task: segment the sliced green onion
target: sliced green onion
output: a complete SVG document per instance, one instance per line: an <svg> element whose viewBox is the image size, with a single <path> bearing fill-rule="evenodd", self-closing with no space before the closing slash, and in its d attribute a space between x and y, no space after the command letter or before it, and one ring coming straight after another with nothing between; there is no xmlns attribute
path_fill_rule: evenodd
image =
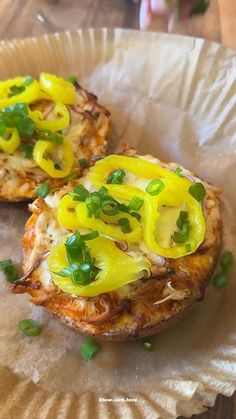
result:
<svg viewBox="0 0 236 419"><path fill-rule="evenodd" d="M108 184L122 184L125 176L125 171L123 169L119 168L118 168L109 175L107 181Z"/></svg>
<svg viewBox="0 0 236 419"><path fill-rule="evenodd" d="M76 179L80 178L81 176L81 175L76 173L72 173L67 176L67 180L68 182L73 180Z"/></svg>
<svg viewBox="0 0 236 419"><path fill-rule="evenodd" d="M23 143L21 143L19 150L24 153L25 157L28 159L32 159L33 152L34 146L33 144Z"/></svg>
<svg viewBox="0 0 236 419"><path fill-rule="evenodd" d="M222 273L218 273L214 276L213 280L213 284L215 288L220 289L224 288L227 284L229 280L229 278L225 275Z"/></svg>
<svg viewBox="0 0 236 419"><path fill-rule="evenodd" d="M80 158L82 159L79 159L79 164L81 168L84 168L88 166L88 160L84 158Z"/></svg>
<svg viewBox="0 0 236 419"><path fill-rule="evenodd" d="M100 214L101 206L101 199L96 191L95 193L90 193L86 199L85 198L85 202L87 209L88 216L90 219L93 215L95 218L99 218Z"/></svg>
<svg viewBox="0 0 236 419"><path fill-rule="evenodd" d="M40 130L38 135L39 135L40 140L43 140L52 142L59 145L63 143L63 136L60 134L56 133L52 133L50 130L46 129L44 130Z"/></svg>
<svg viewBox="0 0 236 419"><path fill-rule="evenodd" d="M131 200L129 204L129 209L135 211L136 211L140 210L143 205L144 201L145 200L138 198L140 197L134 196Z"/></svg>
<svg viewBox="0 0 236 419"><path fill-rule="evenodd" d="M181 231L177 232L174 232L173 236L172 237L174 242L179 243L184 243L188 240L189 236L189 224L185 223L186 224L183 224Z"/></svg>
<svg viewBox="0 0 236 419"><path fill-rule="evenodd" d="M81 346L80 349L80 353L83 359L84 359L87 361L88 361L94 357L101 348L101 345L93 338L87 338Z"/></svg>
<svg viewBox="0 0 236 419"><path fill-rule="evenodd" d="M182 177L182 175L183 169L181 167L177 167L175 170L175 174L180 177Z"/></svg>
<svg viewBox="0 0 236 419"><path fill-rule="evenodd" d="M180 213L176 223L177 225L180 229L182 228L184 224L188 223L188 213L185 211L180 211Z"/></svg>
<svg viewBox="0 0 236 419"><path fill-rule="evenodd" d="M118 221L119 224L123 233L130 233L132 231L130 225L128 218L120 218Z"/></svg>
<svg viewBox="0 0 236 419"><path fill-rule="evenodd" d="M104 199L108 197L108 192L107 188L106 188L103 186L99 189L98 194L101 198L102 199Z"/></svg>
<svg viewBox="0 0 236 419"><path fill-rule="evenodd" d="M49 193L51 188L50 184L47 182L46 182L42 184L36 189L36 192L37 196L44 199Z"/></svg>
<svg viewBox="0 0 236 419"><path fill-rule="evenodd" d="M196 200L200 202L201 201L205 198L206 192L206 191L202 183L198 182L189 187L188 191Z"/></svg>
<svg viewBox="0 0 236 419"><path fill-rule="evenodd" d="M19 320L18 326L21 331L27 336L32 337L39 336L41 333L41 328L34 320L30 319L25 319L20 321Z"/></svg>
<svg viewBox="0 0 236 419"><path fill-rule="evenodd" d="M139 221L141 221L141 215L139 213L135 212L131 212L130 215L135 218Z"/></svg>
<svg viewBox="0 0 236 419"><path fill-rule="evenodd" d="M19 94L23 92L24 90L25 92L25 86L23 85L20 86L14 85L10 87L10 92L12 93L9 93L8 97L11 97Z"/></svg>
<svg viewBox="0 0 236 419"><path fill-rule="evenodd" d="M101 206L103 213L109 216L111 216L115 215L119 212L119 208L117 202L113 200L109 199L105 199L107 200L102 201Z"/></svg>
<svg viewBox="0 0 236 419"><path fill-rule="evenodd" d="M71 266L66 267L60 271L58 272L53 272L59 276L64 277L68 277L72 275L72 273L78 270L78 266L74 264L69 265Z"/></svg>
<svg viewBox="0 0 236 419"><path fill-rule="evenodd" d="M0 261L0 267L4 274L8 282L13 283L18 279L18 275L11 259L8 259Z"/></svg>
<svg viewBox="0 0 236 419"><path fill-rule="evenodd" d="M153 351L154 347L153 343L149 340L143 339L142 338L139 342L141 346L142 346L144 350L149 351Z"/></svg>
<svg viewBox="0 0 236 419"><path fill-rule="evenodd" d="M84 241L87 241L92 240L98 237L99 235L98 231L93 231L89 233L81 236Z"/></svg>
<svg viewBox="0 0 236 419"><path fill-rule="evenodd" d="M67 79L67 81L73 84L74 85L77 81L77 80L76 76L69 76Z"/></svg>
<svg viewBox="0 0 236 419"><path fill-rule="evenodd" d="M29 118L16 118L15 121L15 125L18 131L20 136L23 137L28 138L32 138L33 135L35 130L35 125L34 121Z"/></svg>
<svg viewBox="0 0 236 419"><path fill-rule="evenodd" d="M85 201L85 200L89 195L89 191L82 185L78 185L73 188L73 200L78 201Z"/></svg>
<svg viewBox="0 0 236 419"><path fill-rule="evenodd" d="M226 273L230 270L233 265L234 260L232 252L228 251L225 251L222 255L220 261L220 265L224 273Z"/></svg>
<svg viewBox="0 0 236 419"><path fill-rule="evenodd" d="M17 103L19 104L12 105L3 109L2 114L3 118L5 119L6 116L11 117L17 117L26 118L28 115L28 107L26 104L22 103Z"/></svg>
<svg viewBox="0 0 236 419"><path fill-rule="evenodd" d="M165 186L164 182L160 179L155 179L151 181L150 181L145 190L151 195L153 196L157 195L161 192L162 192L165 187Z"/></svg>
<svg viewBox="0 0 236 419"><path fill-rule="evenodd" d="M6 125L0 115L1 120L0 118L0 136L1 136L5 133L6 129Z"/></svg>
<svg viewBox="0 0 236 419"><path fill-rule="evenodd" d="M31 85L34 79L32 76L28 75L29 76L25 76L24 82L24 86L29 87L27 86Z"/></svg>
<svg viewBox="0 0 236 419"><path fill-rule="evenodd" d="M191 252L192 251L192 247L190 243L188 243L185 245L185 249L187 253Z"/></svg>

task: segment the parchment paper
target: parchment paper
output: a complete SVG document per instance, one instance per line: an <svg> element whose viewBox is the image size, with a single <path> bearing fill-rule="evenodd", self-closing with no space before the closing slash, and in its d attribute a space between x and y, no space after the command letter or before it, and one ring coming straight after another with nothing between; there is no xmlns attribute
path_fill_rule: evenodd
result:
<svg viewBox="0 0 236 419"><path fill-rule="evenodd" d="M136 343L104 343L102 350L92 362L82 361L77 350L84 338L64 328L44 309L30 305L27 295L17 296L10 293L8 285L2 276L0 284L0 362L2 366L0 382L0 399L4 418L24 418L119 417L144 417L173 418L181 414L188 416L212 405L218 392L231 396L236 386L236 283L234 271L227 287L221 291L215 289L210 285L203 301L196 304L185 318L168 330L156 336L154 352L146 352ZM116 30L90 30L2 44L0 48L0 79L20 74L37 74L41 71L50 71L64 76L77 75L81 84L99 96L100 101L112 111L112 148L125 141L137 147L139 153L149 153L167 161L176 161L196 172L201 177L223 188L224 247L233 251L236 259L236 225L235 221L236 203L235 185L236 173L236 59L234 53L218 45L198 39L163 34ZM26 205L0 204L0 259L11 257L17 264L21 262L20 238L27 215ZM30 317L39 321L44 329L40 337L34 338L22 337L17 328L18 320ZM99 397L113 397L113 402L99 402ZM114 397L124 398L121 402L114 401ZM130 402L127 397L136 399Z"/></svg>

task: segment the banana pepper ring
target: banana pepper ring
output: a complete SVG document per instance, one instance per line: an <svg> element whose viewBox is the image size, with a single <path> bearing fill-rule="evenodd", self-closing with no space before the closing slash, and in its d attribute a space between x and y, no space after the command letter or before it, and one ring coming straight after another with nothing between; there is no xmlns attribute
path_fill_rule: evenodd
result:
<svg viewBox="0 0 236 419"><path fill-rule="evenodd" d="M55 132L60 131L68 127L70 123L70 117L69 112L66 106L61 102L58 102L54 108L53 112L56 118L56 119L49 120L45 120L41 111L33 111L29 110L29 118L31 118L35 123L37 128L41 130L47 129L51 131L51 132Z"/></svg>
<svg viewBox="0 0 236 419"><path fill-rule="evenodd" d="M68 140L64 137L63 142L60 146L52 142L41 140L37 141L33 151L33 157L38 166L46 172L50 177L55 178L63 178L70 174L73 164L74 160L74 156L72 146ZM58 154L62 149L63 155L63 166L60 170L55 168L55 164L53 160L44 156L47 154L52 154L56 150L58 150Z"/></svg>
<svg viewBox="0 0 236 419"><path fill-rule="evenodd" d="M67 194L62 197L62 198L59 203L57 210L57 220L60 226L65 227L63 228L67 229L75 230L82 226L77 215L75 210L78 204L78 201L73 200L72 196L68 194Z"/></svg>
<svg viewBox="0 0 236 419"><path fill-rule="evenodd" d="M29 86L24 86L24 91L18 94L12 95L10 98L9 95L11 92L10 88L14 86L20 87L24 85L25 78L18 77L17 78L8 80L0 83L0 109L13 105L17 103L27 103L25 104L31 103L37 100L39 96L40 89L39 84L34 78Z"/></svg>
<svg viewBox="0 0 236 419"><path fill-rule="evenodd" d="M201 206L198 202L187 193L185 195L183 201L183 196L178 196L175 201L170 195L168 191L164 192L157 197L152 197L146 201L144 209L144 225L143 236L144 244L153 252L167 258L178 258L186 255L187 254L195 252L196 250L203 241L205 236L205 222ZM160 218L160 213L158 209L161 205L180 206L181 203L185 205L189 218L190 230L187 242L190 246L190 251L186 250L186 243L174 243L173 246L167 248L162 246L158 243L158 235L155 234L158 221Z"/></svg>
<svg viewBox="0 0 236 419"><path fill-rule="evenodd" d="M63 269L68 265L66 251L64 244L60 244L56 247L52 248L49 256L47 260L48 266L52 273L52 279L55 284L66 293L87 297L93 297L106 292L110 292L127 284L144 277L144 272L150 272L150 265L144 257L138 257L134 258L126 254L116 247L115 243L111 240L101 237L99 237L86 243L87 246L96 261L96 265L100 270L95 280L86 286L73 284L70 277L61 277L55 274Z"/></svg>
<svg viewBox="0 0 236 419"><path fill-rule="evenodd" d="M111 155L107 157L96 162L96 163L90 170L89 179L94 186L99 187L107 183L107 179L110 173L119 168L124 169L126 173L131 173L141 178L148 179L152 180L158 178L169 178L174 184L176 186L181 183L182 187L185 185L186 189L191 183L187 179L178 177L175 173L156 164L148 161L144 159L136 157L131 157L116 155ZM127 182L124 178L124 184Z"/></svg>
<svg viewBox="0 0 236 419"><path fill-rule="evenodd" d="M76 100L76 91L74 86L69 82L61 78L51 74L45 73L41 73L40 78L40 85L41 91L49 95L54 102L61 102L65 104L74 104Z"/></svg>
<svg viewBox="0 0 236 419"><path fill-rule="evenodd" d="M0 149L9 154L11 154L15 152L18 148L20 145L20 137L16 128L7 128L6 131L7 138L9 134L9 138L5 139L4 137L0 136Z"/></svg>

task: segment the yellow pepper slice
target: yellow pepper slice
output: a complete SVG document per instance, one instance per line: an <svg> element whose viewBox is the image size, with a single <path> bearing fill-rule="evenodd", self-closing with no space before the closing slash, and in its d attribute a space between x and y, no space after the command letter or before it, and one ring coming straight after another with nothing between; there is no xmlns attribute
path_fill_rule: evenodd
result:
<svg viewBox="0 0 236 419"><path fill-rule="evenodd" d="M66 106L61 102L57 103L53 110L54 116L57 118L49 120L44 119L42 112L38 111L39 110L33 111L29 110L29 118L31 118L35 123L37 128L42 130L47 129L53 132L61 131L62 130L68 127L70 123L70 117L69 112Z"/></svg>
<svg viewBox="0 0 236 419"><path fill-rule="evenodd" d="M149 273L150 269L148 261L143 257L133 257L126 254L116 247L115 243L111 240L102 237L98 237L85 243L96 261L96 266L101 269L93 282L85 286L73 284L70 277L61 277L55 274L66 267L68 265L66 251L64 244L60 244L56 247L52 248L49 256L47 260L48 266L52 273L52 279L58 288L67 293L87 297L93 297L106 292L110 292L139 279L144 277L144 271Z"/></svg>
<svg viewBox="0 0 236 419"><path fill-rule="evenodd" d="M24 78L17 78L15 79L11 79L0 83L0 109L2 109L11 105L13 105L17 103L28 103L26 104L33 102L38 99L39 95L39 84L34 78L32 82L29 86L25 86L25 90L23 92L13 96L9 97L8 96L10 92L10 87L15 86L13 85L19 86L23 85L24 81Z"/></svg>
<svg viewBox="0 0 236 419"><path fill-rule="evenodd" d="M187 179L178 177L175 173L157 164L153 163L141 158L131 157L116 155L111 155L107 157L96 162L96 163L90 170L89 179L94 186L99 187L107 183L107 179L109 174L118 168L124 169L126 173L131 173L141 178L148 179L164 178L168 178L173 181L176 186L181 183L182 186L188 187L190 183ZM129 179L127 180L127 182L125 178L123 184L129 183Z"/></svg>
<svg viewBox="0 0 236 419"><path fill-rule="evenodd" d="M72 196L68 194L67 194L62 197L62 198L59 203L57 210L57 220L61 227L63 227L67 229L75 230L82 226L77 215L75 210L78 204L78 201L74 201Z"/></svg>
<svg viewBox="0 0 236 419"><path fill-rule="evenodd" d="M50 95L51 99L55 102L61 102L65 104L74 104L76 100L76 91L74 86L69 82L55 75L46 73L41 73L40 78L40 86L42 91L45 92Z"/></svg>
<svg viewBox="0 0 236 419"><path fill-rule="evenodd" d="M143 236L144 244L153 252L164 257L171 258L178 258L184 256L189 253L193 253L203 241L205 236L205 222L201 206L198 202L187 193L184 195L184 201L177 196L175 201L169 197L168 192L164 193L155 198L153 197L146 201L144 209L144 227ZM161 222L161 216L158 210L162 205L179 206L181 202L185 204L186 210L188 212L190 228L189 238L188 238L187 242L190 246L190 251L186 250L186 243L176 243L172 246L167 248L162 246L158 243L158 234L156 235L156 229L158 222Z"/></svg>
<svg viewBox="0 0 236 419"><path fill-rule="evenodd" d="M9 134L9 139L4 139L4 137L0 136L0 149L9 154L11 154L15 152L18 148L20 145L20 137L16 128L8 128L6 129L6 133L7 137Z"/></svg>
<svg viewBox="0 0 236 419"><path fill-rule="evenodd" d="M141 239L142 235L142 231L140 223L136 219L130 215L126 213L120 212L117 214L112 216L108 216L102 215L102 219L97 219L93 217L89 218L87 214L87 208L85 203L78 203L76 210L77 216L82 226L90 229L99 231L99 232L118 240L124 240L128 242L137 242ZM129 222L131 228L131 232L127 233L123 233L120 226L118 224L119 220L123 218L127 218Z"/></svg>
<svg viewBox="0 0 236 419"><path fill-rule="evenodd" d="M33 157L38 166L42 169L50 176L54 178L62 178L70 174L73 164L74 160L74 156L72 146L70 142L64 137L63 144L59 145L52 142L41 140L37 141L33 151ZM45 157L47 155L57 151L58 155L62 150L62 157L63 163L62 169L56 169L55 164L53 160Z"/></svg>

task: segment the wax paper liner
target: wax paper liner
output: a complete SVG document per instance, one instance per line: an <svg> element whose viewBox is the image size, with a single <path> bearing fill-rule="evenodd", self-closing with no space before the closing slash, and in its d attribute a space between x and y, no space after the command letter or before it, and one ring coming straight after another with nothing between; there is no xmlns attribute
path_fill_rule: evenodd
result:
<svg viewBox="0 0 236 419"><path fill-rule="evenodd" d="M209 286L204 300L196 304L184 319L155 338L155 351L146 353L138 343L103 343L103 350L90 362L83 361L77 351L84 338L63 327L44 309L30 306L27 296L12 295L5 280L1 276L0 299L0 404L0 417L6 419L58 418L62 419L85 418L174 418L179 415L190 416L212 406L218 392L230 396L236 388L236 290L235 271L227 287L220 291ZM112 148L125 141L136 147L140 153L149 153L167 161L177 161L196 172L205 179L222 187L224 191L222 199L224 230L224 246L236 253L236 227L235 223L236 203L235 187L236 169L236 59L233 51L200 39L163 34L118 30L96 30L92 29L0 43L0 79L29 74L37 76L43 70L64 76L77 75L81 84L99 96L100 101L112 111ZM25 204L0 204L0 259L11 257L15 263L21 264L20 238L28 215ZM18 320L29 317L36 319L42 324L43 330L41 336L34 338L22 337L17 327Z"/></svg>

